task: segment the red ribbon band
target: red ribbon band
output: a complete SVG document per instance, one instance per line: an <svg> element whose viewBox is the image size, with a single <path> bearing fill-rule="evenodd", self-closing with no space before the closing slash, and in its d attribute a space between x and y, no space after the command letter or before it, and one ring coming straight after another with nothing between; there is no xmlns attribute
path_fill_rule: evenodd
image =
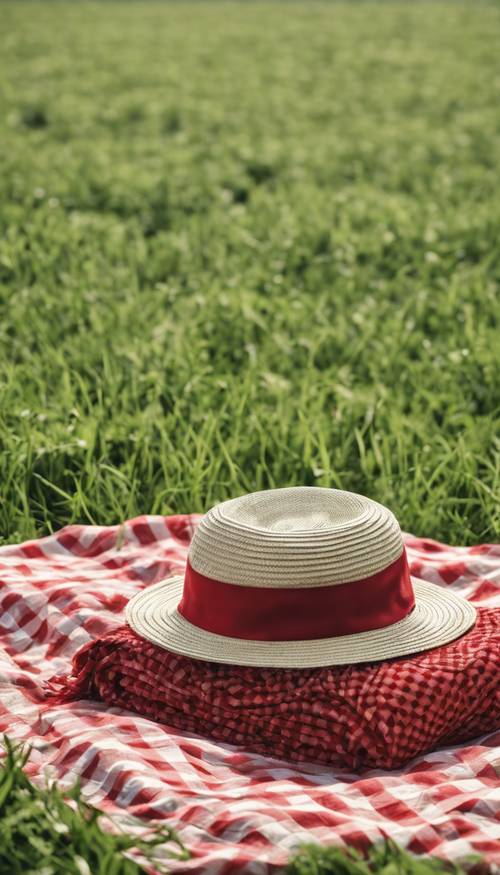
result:
<svg viewBox="0 0 500 875"><path fill-rule="evenodd" d="M406 617L414 607L414 596L405 550L402 555L387 568L369 577L348 583L304 588L270 588L234 585L206 577L194 570L188 560L184 582L183 595L178 608L179 613L192 624L207 631L233 638L270 641L303 640L333 637L372 630L391 625Z"/></svg>

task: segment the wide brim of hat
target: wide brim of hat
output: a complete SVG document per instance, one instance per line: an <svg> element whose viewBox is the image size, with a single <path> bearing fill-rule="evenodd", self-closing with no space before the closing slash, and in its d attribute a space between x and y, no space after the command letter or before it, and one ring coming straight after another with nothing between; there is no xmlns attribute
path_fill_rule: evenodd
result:
<svg viewBox="0 0 500 875"><path fill-rule="evenodd" d="M228 637L206 631L190 623L177 610L183 591L183 576L164 580L145 589L130 599L126 609L126 619L131 628L143 638L172 652L201 660L245 666L303 668L363 663L383 660L417 653L444 645L463 635L475 623L476 611L472 604L444 588L412 577L416 605L409 615L393 625L365 632L321 639L282 641L259 641Z"/></svg>

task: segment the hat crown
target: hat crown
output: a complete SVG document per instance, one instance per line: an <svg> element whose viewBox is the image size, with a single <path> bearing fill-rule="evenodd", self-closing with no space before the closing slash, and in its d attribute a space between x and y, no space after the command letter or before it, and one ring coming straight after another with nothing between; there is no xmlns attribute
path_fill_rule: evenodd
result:
<svg viewBox="0 0 500 875"><path fill-rule="evenodd" d="M308 487L293 487L252 493L226 502L218 506L220 515L226 520L240 526L247 526L260 532L271 533L309 533L321 530L332 530L351 522L363 514L365 507L356 494L336 490Z"/></svg>
<svg viewBox="0 0 500 875"><path fill-rule="evenodd" d="M292 487L251 493L214 506L201 520L190 547L189 560L194 570L207 577L241 586L274 587L312 587L354 581L367 577L387 567L401 555L403 548L401 530L393 514L382 505L364 496L340 490L315 487Z"/></svg>

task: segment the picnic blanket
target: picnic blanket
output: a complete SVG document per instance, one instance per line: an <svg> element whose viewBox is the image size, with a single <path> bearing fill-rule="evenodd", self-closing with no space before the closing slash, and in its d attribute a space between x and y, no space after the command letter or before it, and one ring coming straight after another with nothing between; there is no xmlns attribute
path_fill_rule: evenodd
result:
<svg viewBox="0 0 500 875"><path fill-rule="evenodd" d="M499 731L416 758L398 772L373 769L357 773L350 769L277 759L156 722L102 702L80 700L56 706L49 694L49 679L70 673L71 659L81 646L122 626L125 602L139 589L170 575L182 573L197 516L165 517L140 517L116 527L69 526L48 538L0 548L0 731L33 744L30 773L42 775L46 767L68 784L80 775L87 799L104 810L127 813L147 819L162 819L177 830L192 854L191 861L171 863L172 871L223 875L242 872L266 875L284 865L301 841L352 845L361 849L387 835L416 853L431 853L448 860L458 860L472 853L481 854L491 863L500 863ZM482 608L500 605L500 546L450 547L431 540L404 537L412 573L438 585L450 587Z"/></svg>

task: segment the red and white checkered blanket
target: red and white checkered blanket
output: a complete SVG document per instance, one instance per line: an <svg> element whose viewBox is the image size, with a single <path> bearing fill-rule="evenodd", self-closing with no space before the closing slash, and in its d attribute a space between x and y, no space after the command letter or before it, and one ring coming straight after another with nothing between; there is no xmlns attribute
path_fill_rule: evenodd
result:
<svg viewBox="0 0 500 875"><path fill-rule="evenodd" d="M41 773L45 767L68 783L80 775L87 799L105 810L126 810L138 817L164 819L177 830L193 856L190 861L171 864L175 872L268 874L286 863L292 851L303 841L356 845L359 849L387 835L417 853L431 853L453 861L475 852L500 864L500 757L498 750L500 732L418 758L400 771L371 770L362 774L310 764L292 764L184 733L99 702L80 701L56 707L47 696L46 680L69 672L72 655L85 643L122 624L124 604L141 587L183 570L196 516L140 517L116 528L70 526L45 539L0 548L0 731L33 744L32 774ZM405 537L412 573L438 585L449 586L476 604L487 607L500 606L500 546L449 547L430 540Z"/></svg>

